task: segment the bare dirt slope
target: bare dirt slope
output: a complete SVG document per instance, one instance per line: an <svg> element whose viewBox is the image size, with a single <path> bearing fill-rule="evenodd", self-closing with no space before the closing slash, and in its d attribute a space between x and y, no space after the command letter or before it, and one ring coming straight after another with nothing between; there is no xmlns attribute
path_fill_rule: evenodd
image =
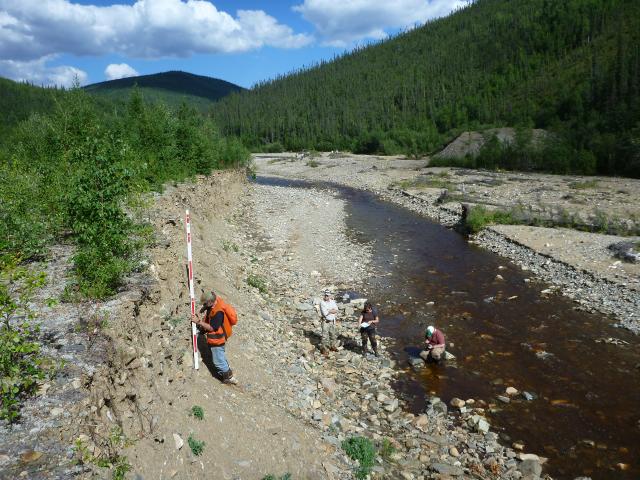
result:
<svg viewBox="0 0 640 480"><path fill-rule="evenodd" d="M437 158L463 158L466 156L477 156L481 149L488 139L494 136L502 143L515 143L517 135L516 130L512 128L496 128L481 132L475 131L463 132L452 142L434 156ZM534 129L531 132L531 141L536 146L547 134L546 130Z"/></svg>

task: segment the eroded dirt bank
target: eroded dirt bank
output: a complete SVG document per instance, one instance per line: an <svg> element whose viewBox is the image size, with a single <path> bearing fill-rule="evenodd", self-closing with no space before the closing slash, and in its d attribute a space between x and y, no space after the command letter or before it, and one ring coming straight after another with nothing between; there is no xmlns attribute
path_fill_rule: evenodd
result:
<svg viewBox="0 0 640 480"><path fill-rule="evenodd" d="M302 158L292 154L261 154L253 156L259 174L286 178L329 182L372 191L389 200L434 219L447 226L453 226L460 221L463 211L462 205L481 205L488 209L502 208L545 221L577 225L581 228L612 228L626 236L589 233L568 228L548 228L517 225L489 227L474 239L478 244L510 259L525 269L532 270L540 279L553 285L559 293L569 296L583 309L610 314L619 325L640 333L640 263L629 263L616 258L608 246L622 242L640 243L637 233L640 226L640 180L618 178L562 176L509 172L503 173L446 168L428 168L428 160L407 160L397 157L380 157L335 153Z"/></svg>
<svg viewBox="0 0 640 480"><path fill-rule="evenodd" d="M287 367L276 344L290 342L284 318L247 282L249 265L257 258L245 246L253 229L248 223L246 202L248 187L241 173L220 173L168 191L159 198L150 214L150 219L160 234L158 245L151 251L149 270L151 277L149 287L128 314L121 315L119 326L111 332L121 356L102 377L94 378L87 407L93 411L102 434L115 423L122 424L126 436L136 441L124 451L136 474L144 478L261 478L268 474L282 475L288 471L295 478L326 478L328 472L338 472L346 468L333 446L319 438L317 431L285 410L288 397L282 371ZM204 289L212 289L237 308L239 323L228 345L227 355L240 387L223 386L203 364L198 372L192 368L188 311L188 293L185 274L184 208L192 210L194 266L197 295ZM205 443L203 454L195 457L188 444L189 436ZM194 404L204 409L204 420L199 420L189 414Z"/></svg>

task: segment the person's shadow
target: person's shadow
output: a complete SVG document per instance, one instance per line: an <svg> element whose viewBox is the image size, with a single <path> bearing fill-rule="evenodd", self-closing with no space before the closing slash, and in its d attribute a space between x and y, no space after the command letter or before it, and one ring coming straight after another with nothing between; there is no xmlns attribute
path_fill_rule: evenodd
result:
<svg viewBox="0 0 640 480"><path fill-rule="evenodd" d="M209 346L206 341L206 336L198 333L197 340L197 344L198 348L202 361L205 365L209 371L212 376L222 382L222 378L220 374L217 370L213 363L212 357L211 350Z"/></svg>

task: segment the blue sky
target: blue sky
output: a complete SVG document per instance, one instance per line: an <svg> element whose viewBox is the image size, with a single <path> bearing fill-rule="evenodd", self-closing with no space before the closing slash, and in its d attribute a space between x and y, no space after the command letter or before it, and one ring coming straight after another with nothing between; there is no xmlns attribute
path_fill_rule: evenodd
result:
<svg viewBox="0 0 640 480"><path fill-rule="evenodd" d="M259 81L328 59L353 47L423 23L429 19L445 15L466 4L466 0L294 0L280 1L246 0L0 0L0 76L40 84L69 86L76 77L83 85L109 79L172 70L181 70L224 79L248 88Z"/></svg>

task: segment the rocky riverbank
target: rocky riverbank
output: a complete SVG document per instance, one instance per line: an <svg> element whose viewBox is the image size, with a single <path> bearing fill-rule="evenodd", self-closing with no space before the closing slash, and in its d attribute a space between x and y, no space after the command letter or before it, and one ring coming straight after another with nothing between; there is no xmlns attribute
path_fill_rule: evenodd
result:
<svg viewBox="0 0 640 480"><path fill-rule="evenodd" d="M327 357L320 355L317 347L320 323L314 306L322 289L330 288L337 293L352 291L366 292L366 286L359 280L375 274L369 265L370 253L366 245L352 242L345 236L345 215L343 201L324 191L256 185L252 189L247 214L259 235L246 235L238 249L256 253L258 260L250 263L248 274L267 280L260 296L265 300L259 314L269 327L278 319L284 320L288 341L271 345L286 367L275 373L274 383L281 381L286 387L281 405L297 418L304 420L319 430L324 440L340 451L340 442L354 435L362 435L392 447L386 458L380 458L374 468L375 476L387 478L436 478L463 476L486 478L538 478L543 460L501 445L483 415L485 406L482 402L457 400L451 409L436 397L430 398L428 410L420 415L408 414L391 386L402 373L387 352L388 339L381 339L381 357L362 356L356 320L363 300L351 299L339 304L342 312L340 330L342 347Z"/></svg>
<svg viewBox="0 0 640 480"><path fill-rule="evenodd" d="M361 356L356 317L368 290L361 280L373 274L370 247L351 238L345 227L345 201L328 191L247 184L241 174L225 172L171 188L156 198L147 218L156 230L156 242L149 250L147 270L132 278L127 290L95 312L98 318L109 318L91 328L86 341L98 336L103 342L91 348L96 366L81 368L64 382L60 391L76 391L72 400L64 404L51 387L25 407L31 413L46 405L57 406L66 424L52 424L52 432L61 432L56 449L47 446L35 430L14 452L6 447L2 474L32 478L58 478L107 476L113 474L98 465L106 457L131 469L130 478L211 478L254 478L291 473L293 478L352 478L355 464L341 449L341 441L360 434L373 440L381 452L373 468L373 478L539 478L544 460L493 433L484 414L490 406L475 399L453 399L449 405L432 396L425 411L417 415L408 412L392 386L407 370L390 355L390 339L381 338L381 357ZM213 289L238 309L240 319L227 348L228 357L241 386L227 387L215 380L204 364L197 373L192 366L186 278L184 272L184 208L192 211L196 291ZM318 352L319 318L314 306L321 291L327 287L341 295L350 291L349 301L341 301L341 348L325 357ZM205 442L203 455L198 456L189 448L189 439ZM503 396L514 401L526 393L506 388ZM67 330L72 331L84 316L70 316ZM198 405L205 411L203 421L189 413ZM7 432L5 445L18 438ZM413 203L412 197L393 191L388 195L401 195ZM25 422L20 428L24 433L32 424ZM59 460L65 467L56 471L54 465ZM425 368L418 361L413 368Z"/></svg>
<svg viewBox="0 0 640 480"><path fill-rule="evenodd" d="M571 218L587 226L595 222L614 223L620 231L637 232L640 215L640 181L631 179L566 177L546 175L486 172L444 168L428 168L428 161L404 160L400 158L334 154L323 154L313 159L297 159L286 154L262 155L254 156L258 173L293 179L328 182L372 191L386 199L451 227L461 222L464 204L506 209L527 207L528 211L542 219ZM640 333L640 264L621 260L607 247L625 241L637 245L640 241L638 236L623 237L565 229L517 226L498 226L488 228L473 239L477 244L509 259L523 268L534 272L540 280L550 284L554 290L576 300L576 307L591 311L598 311L612 316L614 323Z"/></svg>

